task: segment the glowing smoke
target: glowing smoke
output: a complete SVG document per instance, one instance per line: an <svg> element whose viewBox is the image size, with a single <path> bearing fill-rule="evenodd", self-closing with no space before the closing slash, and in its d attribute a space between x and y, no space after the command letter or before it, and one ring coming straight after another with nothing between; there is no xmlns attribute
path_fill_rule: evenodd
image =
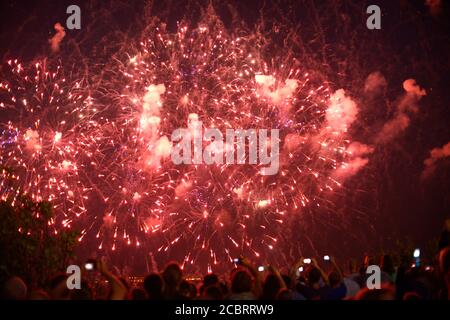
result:
<svg viewBox="0 0 450 320"><path fill-rule="evenodd" d="M165 88L164 84L160 84L156 85L150 85L147 89L147 91L143 99L142 114L141 112L140 124L141 130L149 137L148 146L150 153L146 160L146 164L151 167L158 168L160 165L161 158L168 157L170 154L171 148L171 144L168 138L165 136L158 138L158 132L161 120L160 115L160 111L162 104L161 95L165 93Z"/></svg>
<svg viewBox="0 0 450 320"><path fill-rule="evenodd" d="M439 160L450 156L450 142L449 142L440 148L435 148L431 150L429 158L427 158L424 162L425 168L423 172L422 173L422 178L427 178L433 174L436 168L436 164Z"/></svg>
<svg viewBox="0 0 450 320"><path fill-rule="evenodd" d="M291 79L287 79L284 83L280 83L276 90L274 87L276 82L274 76L262 75L255 75L255 80L261 87L261 94L272 101L272 103L277 104L281 103L291 96L297 87L298 85L297 80Z"/></svg>
<svg viewBox="0 0 450 320"><path fill-rule="evenodd" d="M374 149L373 147L357 142L353 142L347 147L346 152L349 157L347 162L341 164L340 168L337 168L335 173L333 177L342 179L344 178L348 178L354 175L360 171L369 161L369 160L366 156L372 153Z"/></svg>
<svg viewBox="0 0 450 320"><path fill-rule="evenodd" d="M192 182L188 181L187 183L186 181L182 180L179 185L175 188L175 192L176 198L179 198L184 196L192 187Z"/></svg>
<svg viewBox="0 0 450 320"><path fill-rule="evenodd" d="M331 95L330 100L331 103L326 111L326 117L328 128L337 133L346 132L350 126L356 119L358 113L358 109L356 104L350 97L346 96L344 89L338 89L335 93Z"/></svg>
<svg viewBox="0 0 450 320"><path fill-rule="evenodd" d="M385 143L390 141L397 136L402 132L408 128L410 123L410 117L409 113L414 113L418 111L417 103L422 97L426 95L426 91L419 86L414 79L408 79L403 82L403 88L406 93L400 100L397 106L397 111L394 118L385 123L381 131L375 140L379 143Z"/></svg>
<svg viewBox="0 0 450 320"><path fill-rule="evenodd" d="M28 129L27 129L24 136L24 140L26 141L26 145L27 149L34 150L32 149L39 150L41 149L41 145L39 143L39 134L36 130Z"/></svg>
<svg viewBox="0 0 450 320"><path fill-rule="evenodd" d="M147 88L147 92L143 98L144 102L140 122L141 128L144 132L148 131L152 136L158 128L161 120L159 116L160 114L160 108L162 107L161 96L165 91L165 87L163 83L158 85L151 85Z"/></svg>
<svg viewBox="0 0 450 320"><path fill-rule="evenodd" d="M440 14L442 10L442 0L426 0L425 4L429 7L430 13L431 15L435 16Z"/></svg>
<svg viewBox="0 0 450 320"><path fill-rule="evenodd" d="M55 53L58 52L60 48L60 44L64 38L66 34L64 28L60 23L56 23L54 26L56 33L49 41L51 46L51 50Z"/></svg>
<svg viewBox="0 0 450 320"><path fill-rule="evenodd" d="M372 72L367 78L365 82L364 88L364 92L367 93L371 93L375 94L380 92L380 91L385 89L387 85L387 82L385 78L380 72L376 71L377 72Z"/></svg>

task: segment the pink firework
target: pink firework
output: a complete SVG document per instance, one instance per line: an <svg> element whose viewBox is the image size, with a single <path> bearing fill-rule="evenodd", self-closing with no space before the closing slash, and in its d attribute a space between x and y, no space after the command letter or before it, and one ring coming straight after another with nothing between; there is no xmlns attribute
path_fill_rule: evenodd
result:
<svg viewBox="0 0 450 320"><path fill-rule="evenodd" d="M242 254L261 259L272 259L283 252L277 249L287 241L286 225L296 223L304 211L330 205L329 195L340 187L344 177L361 164L364 159L355 160L348 128L356 118L357 108L343 90L334 91L313 72L293 58L291 54L276 53L277 58L268 59L262 35L244 31L228 33L218 18L210 13L194 29L180 22L176 33L169 33L163 24L154 23L143 33L139 46L122 51L108 65L100 82L91 87L75 74L64 76L60 66L52 69L44 61L26 68L16 61L11 61L0 87L2 121L0 165L13 169L13 179L6 179L5 169L0 191L3 198L13 197L20 192L29 193L35 200L51 200L58 215L54 230L63 227L80 228L82 243L94 243L97 250L122 252L140 247L165 259L176 258L183 260L186 267L194 263L210 270ZM259 174L260 166L247 164L175 165L170 158L172 132L178 128L187 128L191 121L201 121L205 128L230 129L280 129L280 166L277 175L265 176Z"/></svg>

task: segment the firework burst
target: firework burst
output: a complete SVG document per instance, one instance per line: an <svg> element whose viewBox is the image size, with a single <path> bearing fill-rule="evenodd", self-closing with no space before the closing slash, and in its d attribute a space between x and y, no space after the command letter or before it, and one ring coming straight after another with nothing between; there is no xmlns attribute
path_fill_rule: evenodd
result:
<svg viewBox="0 0 450 320"><path fill-rule="evenodd" d="M273 258L283 250L274 250L287 240L286 225L297 223L304 210L330 206L329 195L339 188L350 163L352 144L348 129L356 117L356 107L343 90L332 92L327 83L318 81L307 67L284 57L269 60L262 44L267 41L260 34L241 31L229 34L218 18L211 12L194 28L180 22L176 33L167 32L164 24L155 23L143 33L139 46L120 52L108 66L99 85L90 87L75 75L65 76L58 64L53 70L45 61L26 68L16 61L9 61L0 87L2 115L1 165L13 169L13 179L6 179L6 170L0 191L3 199L25 192L35 199L53 201L57 215L54 228L77 226L82 231L80 241L94 241L98 250L119 251L140 247L163 256L182 258L184 265L195 264L205 266L209 270L242 254L261 259ZM201 164L197 165L174 165L170 158L171 134L176 128L187 128L190 123L200 121L207 128L228 129L280 129L280 167L276 176L259 175L260 165Z"/></svg>

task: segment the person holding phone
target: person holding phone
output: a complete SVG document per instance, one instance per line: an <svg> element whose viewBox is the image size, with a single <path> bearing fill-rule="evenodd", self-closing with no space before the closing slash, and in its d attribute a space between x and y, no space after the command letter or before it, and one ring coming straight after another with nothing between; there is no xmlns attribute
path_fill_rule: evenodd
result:
<svg viewBox="0 0 450 320"><path fill-rule="evenodd" d="M316 259L312 258L307 258L299 260L304 264L302 266L299 262L293 267L298 268L303 267L304 281L297 282L296 289L300 294L308 300L323 300L329 288L327 282L327 276L320 267Z"/></svg>
<svg viewBox="0 0 450 320"><path fill-rule="evenodd" d="M120 280L120 279L110 272L107 266L105 256L97 260L91 259L85 263L84 267L86 271L91 272L98 271L108 282L110 287L110 291L108 295L108 300L124 300L127 295L127 289L124 284Z"/></svg>
<svg viewBox="0 0 450 320"><path fill-rule="evenodd" d="M261 272L256 269L247 258L242 256L234 260L234 263L240 266L232 272L231 280L231 291L230 300L256 300L257 297L260 297L262 290Z"/></svg>
<svg viewBox="0 0 450 320"><path fill-rule="evenodd" d="M327 281L328 287L329 285L328 291L325 295L325 300L340 300L345 298L347 293L347 288L344 282L343 272L336 262L335 258L332 256L325 256L329 258L325 259L331 263L333 270L328 274Z"/></svg>
<svg viewBox="0 0 450 320"><path fill-rule="evenodd" d="M262 300L276 300L278 294L281 290L286 289L286 285L284 281L277 268L270 265L265 268L270 273L266 277L263 286L262 290L262 294L260 298Z"/></svg>

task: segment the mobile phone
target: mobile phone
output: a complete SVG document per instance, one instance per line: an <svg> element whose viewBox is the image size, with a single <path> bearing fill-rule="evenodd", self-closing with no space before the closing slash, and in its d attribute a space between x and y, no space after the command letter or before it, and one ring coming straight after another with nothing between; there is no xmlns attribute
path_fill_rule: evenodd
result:
<svg viewBox="0 0 450 320"><path fill-rule="evenodd" d="M413 253L413 256L415 260L415 265L416 267L420 267L420 249L418 248L416 248Z"/></svg>
<svg viewBox="0 0 450 320"><path fill-rule="evenodd" d="M241 259L240 258L236 258L232 260L234 261L233 262L236 264L241 264Z"/></svg>
<svg viewBox="0 0 450 320"><path fill-rule="evenodd" d="M330 256L326 255L322 258L326 261L329 261L330 260Z"/></svg>
<svg viewBox="0 0 450 320"><path fill-rule="evenodd" d="M302 265L301 267L299 267L296 271L296 277L299 277L301 273L301 271L302 273L304 269Z"/></svg>
<svg viewBox="0 0 450 320"><path fill-rule="evenodd" d="M93 271L95 270L96 262L94 259L91 259L87 261L84 266L85 270L89 271Z"/></svg>
<svg viewBox="0 0 450 320"><path fill-rule="evenodd" d="M303 263L308 264L312 263L311 262L311 259L309 258L307 258L303 260Z"/></svg>
<svg viewBox="0 0 450 320"><path fill-rule="evenodd" d="M259 272L262 272L266 270L266 267L262 266L259 266L258 269Z"/></svg>

